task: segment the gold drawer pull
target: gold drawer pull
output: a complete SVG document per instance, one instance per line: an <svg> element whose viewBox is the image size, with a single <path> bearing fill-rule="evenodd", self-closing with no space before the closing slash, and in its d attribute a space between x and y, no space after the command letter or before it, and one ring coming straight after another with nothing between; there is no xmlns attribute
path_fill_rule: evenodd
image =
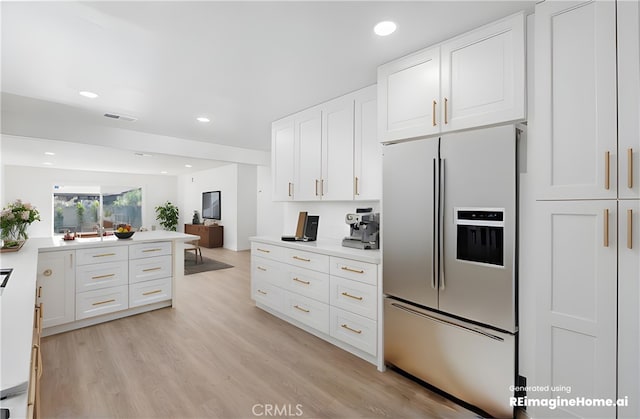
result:
<svg viewBox="0 0 640 419"><path fill-rule="evenodd" d="M432 105L432 126L436 126L436 107L437 103L436 100L433 100Z"/></svg>
<svg viewBox="0 0 640 419"><path fill-rule="evenodd" d="M150 249L146 249L142 251L144 252L153 252L160 251L163 249L159 248L154 248Z"/></svg>
<svg viewBox="0 0 640 419"><path fill-rule="evenodd" d="M363 299L363 297L360 297L352 295L346 292L342 292L341 295L360 301L364 300Z"/></svg>
<svg viewBox="0 0 640 419"><path fill-rule="evenodd" d="M629 189L633 189L633 149L629 148L627 152L627 164L628 168L627 179L627 185Z"/></svg>
<svg viewBox="0 0 640 419"><path fill-rule="evenodd" d="M448 100L445 96L444 101L444 123L447 124L448 124Z"/></svg>
<svg viewBox="0 0 640 419"><path fill-rule="evenodd" d="M603 220L604 218L603 246L605 247L609 247L609 209L605 209L604 211L604 215Z"/></svg>
<svg viewBox="0 0 640 419"><path fill-rule="evenodd" d="M47 269L43 271L43 275L48 277L49 276L53 275L51 274L53 273L51 269Z"/></svg>
<svg viewBox="0 0 640 419"><path fill-rule="evenodd" d="M267 295L268 293L262 290L259 289L257 290L260 294Z"/></svg>
<svg viewBox="0 0 640 419"><path fill-rule="evenodd" d="M300 261L309 262L312 260L305 258L304 258L297 256L293 256L293 259L299 260Z"/></svg>
<svg viewBox="0 0 640 419"><path fill-rule="evenodd" d="M362 330L358 330L351 328L346 324L342 324L341 327L352 332L357 334L361 334L362 332Z"/></svg>
<svg viewBox="0 0 640 419"><path fill-rule="evenodd" d="M145 295L150 295L160 293L163 291L161 290L155 290L153 291L145 292L141 295L147 296Z"/></svg>
<svg viewBox="0 0 640 419"><path fill-rule="evenodd" d="M115 274L106 274L105 275L95 276L91 278L93 279L101 279L115 276Z"/></svg>
<svg viewBox="0 0 640 419"><path fill-rule="evenodd" d="M92 257L96 258L99 257L105 257L114 256L117 254L113 253L103 253L105 254L101 254L93 255Z"/></svg>
<svg viewBox="0 0 640 419"><path fill-rule="evenodd" d="M266 273L267 269L266 268L259 266L258 265L257 269L263 271L265 271Z"/></svg>
<svg viewBox="0 0 640 419"><path fill-rule="evenodd" d="M362 274L366 271L362 270L359 270L347 267L348 266L342 266L341 269L345 271L361 274Z"/></svg>
<svg viewBox="0 0 640 419"><path fill-rule="evenodd" d="M610 152L606 150L605 155L605 189L608 190L610 189Z"/></svg>
<svg viewBox="0 0 640 419"><path fill-rule="evenodd" d="M356 175L355 180L355 191L354 195L358 196L359 194L360 196L359 189L359 179Z"/></svg>
<svg viewBox="0 0 640 419"><path fill-rule="evenodd" d="M111 299L109 300L94 303L91 305L95 306L109 303L117 301L115 299Z"/></svg>
<svg viewBox="0 0 640 419"><path fill-rule="evenodd" d="M628 249L632 249L633 243L633 210L631 209L627 209L627 247Z"/></svg>
<svg viewBox="0 0 640 419"><path fill-rule="evenodd" d="M298 310L303 312L308 313L311 311L306 309L305 309L297 305L294 305L293 307Z"/></svg>
<svg viewBox="0 0 640 419"><path fill-rule="evenodd" d="M143 272L157 271L163 269L160 267L153 267L155 268L151 268L143 269Z"/></svg>
<svg viewBox="0 0 640 419"><path fill-rule="evenodd" d="M42 297L42 286L39 286L38 289L37 293L37 297L40 298Z"/></svg>
<svg viewBox="0 0 640 419"><path fill-rule="evenodd" d="M310 283L309 281L304 281L299 279L295 277L294 276L293 281L294 281L307 285L311 284Z"/></svg>
<svg viewBox="0 0 640 419"><path fill-rule="evenodd" d="M258 248L255 250L265 253L270 253L270 250L262 249L263 248Z"/></svg>

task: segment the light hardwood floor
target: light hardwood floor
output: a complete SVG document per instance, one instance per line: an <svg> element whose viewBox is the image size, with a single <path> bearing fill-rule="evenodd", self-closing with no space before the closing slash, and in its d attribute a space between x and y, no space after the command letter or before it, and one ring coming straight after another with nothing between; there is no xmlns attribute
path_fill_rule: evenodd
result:
<svg viewBox="0 0 640 419"><path fill-rule="evenodd" d="M381 373L372 365L257 308L250 298L250 253L205 248L202 255L232 264L233 268L185 276L176 286L176 306L49 337L43 339L42 413L44 417L199 418L238 418L269 417L268 413L279 413L277 417L338 418L468 418L477 416L393 371Z"/></svg>

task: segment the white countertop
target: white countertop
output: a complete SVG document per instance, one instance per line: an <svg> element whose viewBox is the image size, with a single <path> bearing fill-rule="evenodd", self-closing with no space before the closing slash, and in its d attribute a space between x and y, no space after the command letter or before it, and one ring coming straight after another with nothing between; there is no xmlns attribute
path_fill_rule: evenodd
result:
<svg viewBox="0 0 640 419"><path fill-rule="evenodd" d="M36 293L37 265L38 253L60 250L134 244L138 242L163 241L186 241L198 239L199 236L168 231L150 231L148 232L136 232L131 239L118 239L114 236L108 236L102 241L81 240L63 241L61 237L49 238L30 238L19 251L0 253L0 268L14 268L11 276L0 298L0 388L8 388L29 380L29 374ZM26 417L27 393L0 401L0 406L11 409L11 418Z"/></svg>
<svg viewBox="0 0 640 419"><path fill-rule="evenodd" d="M317 253L376 264L380 264L381 260L381 254L380 250L374 250L370 249L366 250L344 247L342 245L342 239L321 239L311 242L305 242L283 241L280 237L263 236L249 237L249 241L276 245L288 248L311 251Z"/></svg>

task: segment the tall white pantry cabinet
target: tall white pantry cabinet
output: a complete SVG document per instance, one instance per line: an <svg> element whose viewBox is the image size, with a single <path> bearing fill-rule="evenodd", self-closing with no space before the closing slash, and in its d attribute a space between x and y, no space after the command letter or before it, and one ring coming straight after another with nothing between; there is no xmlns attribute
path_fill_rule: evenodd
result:
<svg viewBox="0 0 640 419"><path fill-rule="evenodd" d="M559 398L628 399L628 407L560 407L554 410L529 409L532 417L640 417L640 219L640 183L638 159L640 148L640 12L638 2L620 0L579 2L547 1L537 5L535 13L535 106L534 137L530 144L536 188L536 226L535 247L538 313L535 385L550 385L549 392L528 393L531 398ZM571 393L553 390L554 386L571 387Z"/></svg>

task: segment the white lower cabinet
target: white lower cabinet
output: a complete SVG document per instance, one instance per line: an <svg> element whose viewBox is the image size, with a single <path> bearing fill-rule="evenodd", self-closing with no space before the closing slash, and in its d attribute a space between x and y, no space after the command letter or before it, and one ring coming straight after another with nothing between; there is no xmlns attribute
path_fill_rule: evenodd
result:
<svg viewBox="0 0 640 419"><path fill-rule="evenodd" d="M109 262L79 266L76 269L76 285L75 283L76 292L82 292L111 287L125 285L128 283L128 275L126 263L120 262Z"/></svg>
<svg viewBox="0 0 640 419"><path fill-rule="evenodd" d="M274 242L252 242L252 264L251 293L258 307L270 309L271 313L302 327L320 337L377 365L379 369L383 368L382 355L378 349L379 343L378 323L381 293L378 277L378 264L358 260L357 256L360 251L348 250L350 258L334 256L335 247L330 251L325 250L322 245L307 246L301 245L278 246ZM378 251L362 250L363 255L378 254Z"/></svg>
<svg viewBox="0 0 640 419"><path fill-rule="evenodd" d="M84 319L127 309L129 307L128 300L128 285L113 287L88 292L78 293L76 297L76 320Z"/></svg>
<svg viewBox="0 0 640 419"><path fill-rule="evenodd" d="M38 261L37 288L37 297L38 303L45 307L43 311L43 320L42 327L48 327L55 326L75 321L75 282L74 259L75 251L56 251L39 254Z"/></svg>
<svg viewBox="0 0 640 419"><path fill-rule="evenodd" d="M172 289L171 278L163 278L161 279L151 280L129 284L129 307L136 307L170 299L172 298Z"/></svg>
<svg viewBox="0 0 640 419"><path fill-rule="evenodd" d="M140 259L129 260L129 284L157 279L171 277L171 267L172 269L171 256L159 256Z"/></svg>

